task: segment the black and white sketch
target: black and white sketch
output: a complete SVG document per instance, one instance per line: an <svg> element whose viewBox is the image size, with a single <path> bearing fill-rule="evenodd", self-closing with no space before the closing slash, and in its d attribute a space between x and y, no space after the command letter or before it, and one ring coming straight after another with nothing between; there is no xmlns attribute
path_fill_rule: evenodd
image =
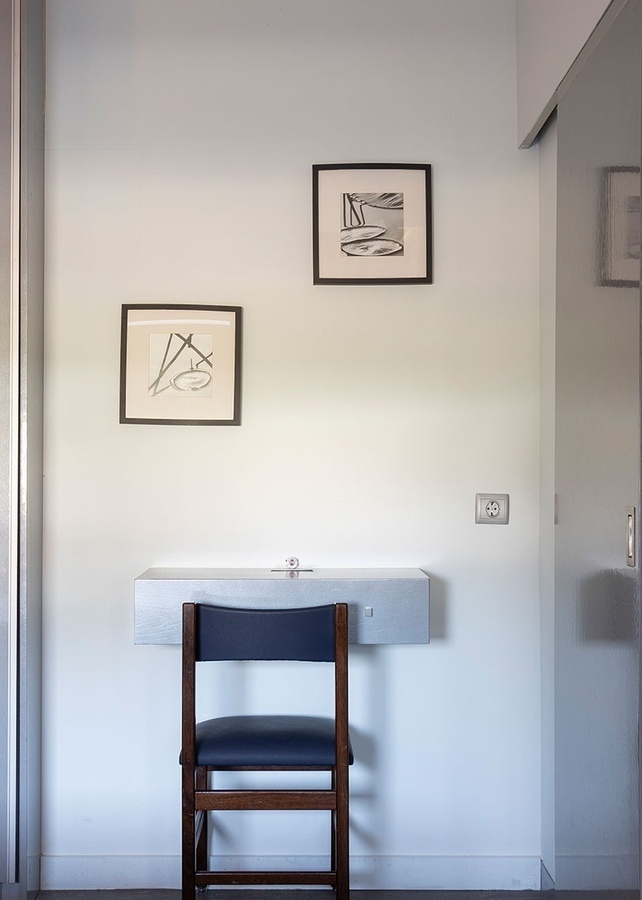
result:
<svg viewBox="0 0 642 900"><path fill-rule="evenodd" d="M641 212L640 167L613 166L602 169L601 210L599 236L600 268L600 285L616 287L637 287L640 282L640 218Z"/></svg>
<svg viewBox="0 0 642 900"><path fill-rule="evenodd" d="M403 193L394 192L366 193L351 192L343 194L342 213L342 224L340 238L342 251L349 256L379 256L397 253L402 255L404 250L403 204Z"/></svg>
<svg viewBox="0 0 642 900"><path fill-rule="evenodd" d="M164 394L180 394L186 392L198 392L200 396L212 397L212 336L208 334L181 334L172 332L168 334L151 333L149 337L149 396L158 397Z"/></svg>
<svg viewBox="0 0 642 900"><path fill-rule="evenodd" d="M403 284L432 283L432 243L431 166L427 164L360 163L313 165L313 279L315 284Z"/></svg>
<svg viewBox="0 0 642 900"><path fill-rule="evenodd" d="M120 422L135 424L210 425L240 425L241 329L241 307L190 305L183 306L131 304L122 307L121 347Z"/></svg>

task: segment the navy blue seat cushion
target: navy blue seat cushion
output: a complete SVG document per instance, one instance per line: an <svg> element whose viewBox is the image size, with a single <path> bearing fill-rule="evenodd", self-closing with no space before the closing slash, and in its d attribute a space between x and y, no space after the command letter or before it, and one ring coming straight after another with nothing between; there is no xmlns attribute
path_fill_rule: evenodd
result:
<svg viewBox="0 0 642 900"><path fill-rule="evenodd" d="M330 718L296 715L259 715L222 717L199 722L196 727L196 765L225 766L330 766L335 764L335 741L334 721ZM350 765L353 761L352 747L350 747Z"/></svg>

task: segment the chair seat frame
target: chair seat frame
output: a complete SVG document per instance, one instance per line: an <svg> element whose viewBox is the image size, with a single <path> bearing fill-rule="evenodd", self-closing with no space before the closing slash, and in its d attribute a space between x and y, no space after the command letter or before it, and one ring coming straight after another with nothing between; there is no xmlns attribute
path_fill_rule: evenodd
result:
<svg viewBox="0 0 642 900"><path fill-rule="evenodd" d="M337 900L349 900L349 774L350 756L348 722L348 633L347 604L334 604L334 639L335 765L311 766L196 766L196 638L197 604L185 602L183 609L182 747L182 900L193 900L197 889L199 893L209 886L268 885L327 885L335 890ZM213 871L208 866L209 846L208 813L222 810L324 810L330 812L330 865L328 870L304 871ZM331 773L330 787L326 789L217 789L210 782L217 771L326 771Z"/></svg>

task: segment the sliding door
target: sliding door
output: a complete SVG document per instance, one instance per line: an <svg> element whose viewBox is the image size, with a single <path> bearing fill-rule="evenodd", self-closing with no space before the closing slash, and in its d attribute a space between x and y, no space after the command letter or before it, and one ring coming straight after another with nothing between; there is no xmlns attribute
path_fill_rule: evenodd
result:
<svg viewBox="0 0 642 900"><path fill-rule="evenodd" d="M555 399L555 471L557 504L555 534L555 877L557 890L639 890L639 780L638 735L640 662L639 643L639 542L634 533L640 522L639 262L640 258L641 7L630 1L563 95L558 106L558 184Z"/></svg>

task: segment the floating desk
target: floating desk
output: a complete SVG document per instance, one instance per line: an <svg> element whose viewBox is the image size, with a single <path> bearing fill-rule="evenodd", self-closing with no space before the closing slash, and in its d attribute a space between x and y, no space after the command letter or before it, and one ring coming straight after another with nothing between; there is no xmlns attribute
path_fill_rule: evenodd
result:
<svg viewBox="0 0 642 900"><path fill-rule="evenodd" d="M135 644L181 644L181 610L183 602L194 602L233 607L264 608L282 608L346 602L349 608L349 642L356 644L421 644L429 642L429 577L420 569L395 568L377 569L300 569L294 570L151 568L135 579Z"/></svg>

